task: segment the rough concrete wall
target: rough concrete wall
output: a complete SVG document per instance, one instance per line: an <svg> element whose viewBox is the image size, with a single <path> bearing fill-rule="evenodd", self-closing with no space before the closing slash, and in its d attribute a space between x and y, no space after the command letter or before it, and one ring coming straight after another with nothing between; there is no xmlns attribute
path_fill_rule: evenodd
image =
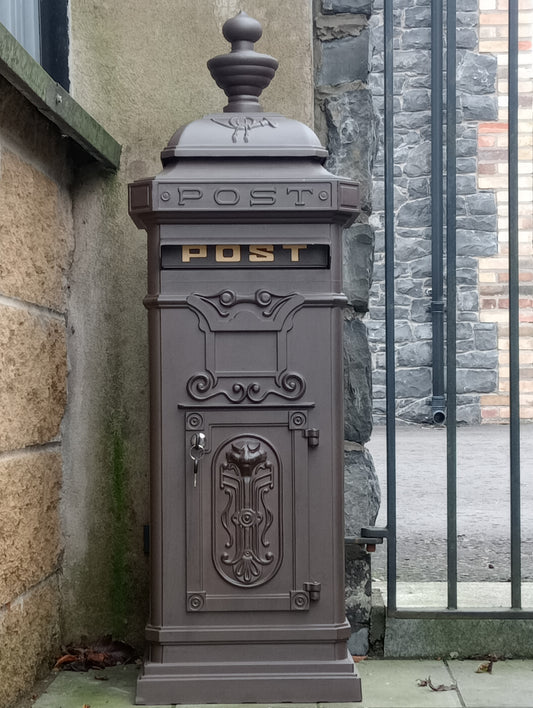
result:
<svg viewBox="0 0 533 708"><path fill-rule="evenodd" d="M64 142L57 131L8 84L0 80L0 250L2 254L0 269L0 407L2 414L0 433L0 660L0 705L7 706L32 683L51 658L59 643L59 591L58 578L62 548L59 511L62 469L61 422L65 408L67 367L65 321L66 296L65 275L68 268L72 243L71 203L68 190L70 177Z"/></svg>
<svg viewBox="0 0 533 708"><path fill-rule="evenodd" d="M372 405L371 362L366 329L363 319L368 308L369 291L372 281L374 234L368 222L371 211L372 165L376 148L376 118L368 85L369 59L369 35L368 20L371 9L370 0L315 0L317 109L316 114L318 131L330 152L327 167L335 173L358 182L361 196L361 213L354 225L346 230L344 238L344 290L348 299L345 315L344 345L345 409L345 530L348 537L360 536L361 527L373 525L379 508L380 491L372 459L365 447L370 438L372 429ZM349 645L352 654L367 654L371 603L370 557L364 548L354 542L347 546L346 563L346 610L353 630Z"/></svg>
<svg viewBox="0 0 533 708"><path fill-rule="evenodd" d="M276 3L259 0L157 0L133 5L125 0L103 1L71 0L71 75L73 96L124 146L120 173L106 176L96 169L77 181L74 194L75 246L70 281L68 328L70 369L62 514L66 533L65 568L63 585L65 639L110 632L140 643L147 612L148 566L142 550L142 527L148 520L148 414L146 313L141 303L146 291L146 233L137 231L127 214L127 183L160 171L159 153L177 128L203 114L221 109L227 101L206 70L206 59L229 50L220 32L223 22L242 9L262 22L265 35L256 48L277 57L281 64L272 86L264 92L263 107L311 123L313 115L311 9L309 0Z"/></svg>

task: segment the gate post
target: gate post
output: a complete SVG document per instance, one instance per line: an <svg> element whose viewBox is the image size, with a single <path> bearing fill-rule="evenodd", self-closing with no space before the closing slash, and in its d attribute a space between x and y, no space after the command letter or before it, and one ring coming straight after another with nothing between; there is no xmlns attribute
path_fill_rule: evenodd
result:
<svg viewBox="0 0 533 708"><path fill-rule="evenodd" d="M262 110L257 98L276 72L277 61L253 49L262 32L260 24L242 12L223 26L224 35L232 44L232 52L207 62L213 77L230 99L223 113L208 115L179 129L162 152L163 170L156 178L130 184L130 215L148 234L148 292L151 400L151 599L147 655L137 689L137 704L273 702L352 702L361 700L360 682L346 644L351 631L344 610L342 306L342 228L356 218L360 201L356 184L330 174L322 165L327 154L314 133L301 123Z"/></svg>

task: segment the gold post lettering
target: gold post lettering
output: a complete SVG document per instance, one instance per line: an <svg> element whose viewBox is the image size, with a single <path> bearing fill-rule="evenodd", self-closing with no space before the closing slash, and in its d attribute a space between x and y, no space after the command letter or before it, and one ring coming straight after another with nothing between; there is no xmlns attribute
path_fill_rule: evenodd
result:
<svg viewBox="0 0 533 708"><path fill-rule="evenodd" d="M249 250L249 262L273 262L274 260L273 245L250 245Z"/></svg>
<svg viewBox="0 0 533 708"><path fill-rule="evenodd" d="M306 249L308 245L283 245L282 248L288 250L290 250L291 254L291 262L297 262L300 260L300 256L299 251L302 249Z"/></svg>
<svg viewBox="0 0 533 708"><path fill-rule="evenodd" d="M216 245L216 262L240 262L241 258L240 245Z"/></svg>
<svg viewBox="0 0 533 708"><path fill-rule="evenodd" d="M206 258L207 254L207 245L182 245L182 261L186 263L190 262L192 258Z"/></svg>

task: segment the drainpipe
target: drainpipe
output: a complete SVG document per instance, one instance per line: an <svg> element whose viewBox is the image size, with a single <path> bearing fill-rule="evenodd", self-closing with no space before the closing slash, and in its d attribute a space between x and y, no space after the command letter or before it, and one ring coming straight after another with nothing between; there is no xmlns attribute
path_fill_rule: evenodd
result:
<svg viewBox="0 0 533 708"><path fill-rule="evenodd" d="M437 424L443 424L446 420L446 405L444 381L444 336L443 257L443 125L443 33L442 0L432 0L431 35L431 200L432 216L431 220L432 238L432 300L431 304L432 326L432 421Z"/></svg>

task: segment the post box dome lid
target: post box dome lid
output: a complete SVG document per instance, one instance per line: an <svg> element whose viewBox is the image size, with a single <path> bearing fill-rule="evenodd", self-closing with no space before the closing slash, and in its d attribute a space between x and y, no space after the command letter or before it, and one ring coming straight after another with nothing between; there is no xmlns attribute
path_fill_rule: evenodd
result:
<svg viewBox="0 0 533 708"><path fill-rule="evenodd" d="M232 44L232 52L212 58L207 65L217 85L223 89L229 100L222 113L209 115L186 125L177 130L162 153L163 165L179 157L311 157L324 161L328 154L313 131L301 123L278 114L264 113L258 99L263 89L269 84L279 64L273 57L255 52L254 43L262 36L262 27L258 21L250 17L244 11L224 23L223 30L224 37Z"/></svg>
<svg viewBox="0 0 533 708"><path fill-rule="evenodd" d="M205 116L180 128L172 137L161 155L164 164L176 158L193 157L312 157L324 161L328 154L313 131L301 122L274 113L223 113Z"/></svg>

